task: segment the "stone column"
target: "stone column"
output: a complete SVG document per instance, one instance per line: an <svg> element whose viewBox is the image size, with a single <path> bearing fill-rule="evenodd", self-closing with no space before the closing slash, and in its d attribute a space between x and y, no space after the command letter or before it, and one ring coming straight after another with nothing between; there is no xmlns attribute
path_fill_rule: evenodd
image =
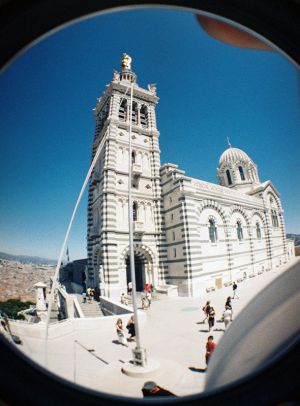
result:
<svg viewBox="0 0 300 406"><path fill-rule="evenodd" d="M38 317L43 321L45 321L47 316L46 296L46 290L47 286L44 282L39 282L34 285L34 287L36 290L36 308Z"/></svg>

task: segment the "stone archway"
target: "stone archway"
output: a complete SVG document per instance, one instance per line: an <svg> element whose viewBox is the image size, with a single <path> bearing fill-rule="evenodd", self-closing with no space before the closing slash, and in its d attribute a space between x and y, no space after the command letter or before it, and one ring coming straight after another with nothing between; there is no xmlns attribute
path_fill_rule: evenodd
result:
<svg viewBox="0 0 300 406"><path fill-rule="evenodd" d="M142 291L145 283L150 283L155 287L154 266L154 257L151 250L147 246L135 244L134 249L135 271L136 283L136 287L137 291ZM123 280L126 284L126 288L128 284L131 280L130 265L129 246L123 252L121 256L121 269L123 269L125 274Z"/></svg>
<svg viewBox="0 0 300 406"><path fill-rule="evenodd" d="M136 290L136 291L140 292L143 291L144 284L146 283L145 265L146 266L147 265L143 257L140 256L136 254L134 256L135 270ZM130 263L130 259L129 255L127 255L126 260L126 278L127 284L132 281L131 274Z"/></svg>

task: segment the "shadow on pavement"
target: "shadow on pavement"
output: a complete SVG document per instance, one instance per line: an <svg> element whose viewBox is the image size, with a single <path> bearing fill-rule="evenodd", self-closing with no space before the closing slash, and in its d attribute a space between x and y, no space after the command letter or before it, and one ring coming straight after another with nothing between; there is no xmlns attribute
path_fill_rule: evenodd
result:
<svg viewBox="0 0 300 406"><path fill-rule="evenodd" d="M205 367L204 369L202 368L189 367L189 368L192 372L205 373L206 371Z"/></svg>
<svg viewBox="0 0 300 406"><path fill-rule="evenodd" d="M112 340L113 345L114 344L121 345L121 343L116 339L117 340Z"/></svg>

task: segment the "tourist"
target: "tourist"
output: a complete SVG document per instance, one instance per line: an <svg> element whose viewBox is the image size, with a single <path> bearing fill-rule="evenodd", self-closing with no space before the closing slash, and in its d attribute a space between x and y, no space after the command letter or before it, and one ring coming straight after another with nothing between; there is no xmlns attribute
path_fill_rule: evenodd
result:
<svg viewBox="0 0 300 406"><path fill-rule="evenodd" d="M127 341L125 336L125 332L124 332L122 319L118 318L116 324L116 330L118 338L119 343L125 346L128 346Z"/></svg>
<svg viewBox="0 0 300 406"><path fill-rule="evenodd" d="M128 341L134 341L135 339L136 334L135 331L135 327L134 316L132 315L129 320L126 327L128 331L128 334L130 334L130 338L129 336Z"/></svg>
<svg viewBox="0 0 300 406"><path fill-rule="evenodd" d="M95 290L96 289L92 288L90 290L90 300L92 301L94 298L95 294Z"/></svg>
<svg viewBox="0 0 300 406"><path fill-rule="evenodd" d="M169 391L159 386L156 382L150 381L146 382L145 381L144 387L143 385L142 392L144 397L149 397L153 396L162 397L167 397L167 396L171 397L175 397L176 395Z"/></svg>
<svg viewBox="0 0 300 406"><path fill-rule="evenodd" d="M149 292L149 293L153 292L153 285L150 283L145 283L144 286L144 290L145 292Z"/></svg>
<svg viewBox="0 0 300 406"><path fill-rule="evenodd" d="M121 303L125 305L128 305L128 301L124 293L122 293L121 296Z"/></svg>
<svg viewBox="0 0 300 406"><path fill-rule="evenodd" d="M230 322L231 320L232 322L232 310L227 306L225 306L225 309L223 313L223 319L225 327L225 329L226 329Z"/></svg>
<svg viewBox="0 0 300 406"><path fill-rule="evenodd" d="M148 309L150 304L149 305L149 301L148 299L144 294L142 297L142 308L143 310L147 310Z"/></svg>
<svg viewBox="0 0 300 406"><path fill-rule="evenodd" d="M148 301L148 307L150 307L152 298L151 291L151 287L147 292L146 290L145 296Z"/></svg>
<svg viewBox="0 0 300 406"><path fill-rule="evenodd" d="M214 350L216 346L216 345L213 340L213 336L209 336L206 345L206 352L205 357L206 365L208 366L209 361L212 353Z"/></svg>
<svg viewBox="0 0 300 406"><path fill-rule="evenodd" d="M208 317L208 315L210 308L210 301L207 301L205 305L202 309L205 315L205 317L203 321L201 322L204 323Z"/></svg>
<svg viewBox="0 0 300 406"><path fill-rule="evenodd" d="M238 297L236 292L237 288L237 286L236 282L233 282L233 297L231 298L235 299L233 298L239 299L239 297Z"/></svg>
<svg viewBox="0 0 300 406"><path fill-rule="evenodd" d="M231 296L227 297L225 304L225 309L226 307L230 308L231 311L232 309L231 297L229 297Z"/></svg>
<svg viewBox="0 0 300 406"><path fill-rule="evenodd" d="M88 302L91 302L91 288L90 287L86 289L88 290L86 291L87 295Z"/></svg>
<svg viewBox="0 0 300 406"><path fill-rule="evenodd" d="M83 303L86 303L86 293L84 290L82 293Z"/></svg>
<svg viewBox="0 0 300 406"><path fill-rule="evenodd" d="M225 305L225 309L228 308L231 310L231 322L232 320L233 312L231 300L231 299L230 295L229 297L227 297Z"/></svg>
<svg viewBox="0 0 300 406"><path fill-rule="evenodd" d="M130 294L132 293L132 282L128 282L127 289L127 293Z"/></svg>
<svg viewBox="0 0 300 406"><path fill-rule="evenodd" d="M210 332L215 323L215 311L213 307L211 305L208 313L208 325L209 329L208 331Z"/></svg>

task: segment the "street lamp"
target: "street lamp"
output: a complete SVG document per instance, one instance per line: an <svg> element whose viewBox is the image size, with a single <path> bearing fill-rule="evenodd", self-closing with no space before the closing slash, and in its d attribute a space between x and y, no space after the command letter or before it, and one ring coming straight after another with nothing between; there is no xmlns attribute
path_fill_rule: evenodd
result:
<svg viewBox="0 0 300 406"><path fill-rule="evenodd" d="M132 296L133 308L135 323L136 342L136 346L133 350L133 360L134 364L140 366L145 367L147 364L146 350L141 347L140 338L139 325L137 305L136 284L135 271L134 250L133 231L133 221L132 198L132 144L131 140L132 126L132 119L133 97L133 86L134 82L132 77L130 91L130 102L129 125L129 156L128 179L128 212L129 234L129 244L130 264L130 268L132 287Z"/></svg>

